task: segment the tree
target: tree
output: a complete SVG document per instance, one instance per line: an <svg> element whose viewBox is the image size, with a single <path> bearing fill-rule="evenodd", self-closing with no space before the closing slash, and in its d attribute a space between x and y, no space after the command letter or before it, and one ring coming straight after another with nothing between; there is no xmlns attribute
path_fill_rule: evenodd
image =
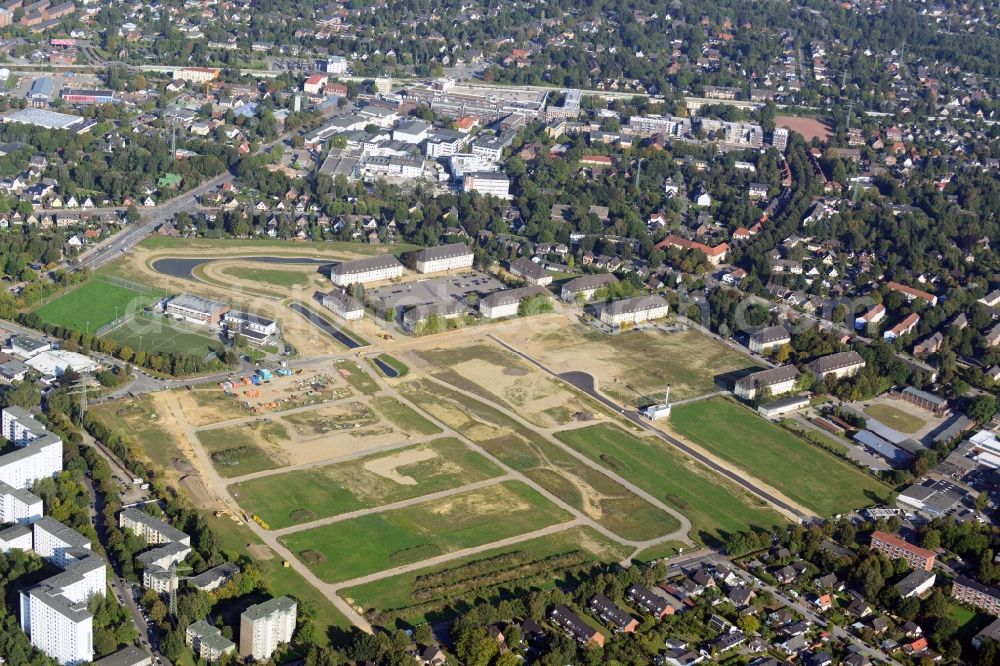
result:
<svg viewBox="0 0 1000 666"><path fill-rule="evenodd" d="M978 395L971 400L967 411L967 415L978 423L984 423L990 420L996 414L998 405L997 399L989 395Z"/></svg>
<svg viewBox="0 0 1000 666"><path fill-rule="evenodd" d="M760 621L756 616L747 614L740 617L737 622L737 626L746 634L754 634L758 632L760 628Z"/></svg>

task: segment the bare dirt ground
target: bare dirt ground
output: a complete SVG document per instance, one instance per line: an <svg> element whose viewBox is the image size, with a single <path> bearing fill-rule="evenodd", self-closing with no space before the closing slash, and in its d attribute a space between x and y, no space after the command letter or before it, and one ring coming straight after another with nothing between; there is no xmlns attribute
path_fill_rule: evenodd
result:
<svg viewBox="0 0 1000 666"><path fill-rule="evenodd" d="M825 118L814 118L791 116L775 116L775 124L780 127L783 127L796 132L803 136L807 142L811 141L814 137L817 137L824 142L831 134L831 130L829 120Z"/></svg>
<svg viewBox="0 0 1000 666"><path fill-rule="evenodd" d="M408 465L433 459L437 457L437 453L431 449L420 447L370 461L364 464L365 469L402 485L418 485L417 480L400 473L398 468Z"/></svg>

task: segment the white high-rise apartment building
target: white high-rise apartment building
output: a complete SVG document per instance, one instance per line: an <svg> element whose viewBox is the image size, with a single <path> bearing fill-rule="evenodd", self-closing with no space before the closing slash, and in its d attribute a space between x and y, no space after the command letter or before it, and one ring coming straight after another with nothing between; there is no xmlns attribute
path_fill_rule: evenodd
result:
<svg viewBox="0 0 1000 666"><path fill-rule="evenodd" d="M105 593L107 563L104 558L90 550L90 543L81 535L50 517L44 517L33 523L33 549L40 555L65 570L31 587L20 591L20 621L32 644L60 663L72 666L93 661L93 617L86 607L90 598Z"/></svg>
<svg viewBox="0 0 1000 666"><path fill-rule="evenodd" d="M35 481L56 475L62 468L62 441L58 436L47 431L43 425L33 418L27 410L16 406L11 406L0 411L0 434L20 448L0 456L0 481L16 489L30 489Z"/></svg>
<svg viewBox="0 0 1000 666"><path fill-rule="evenodd" d="M290 642L296 626L297 610L297 603L286 595L249 607L241 614L240 629L240 655L245 658L250 657L256 660L267 660L277 649L280 644Z"/></svg>

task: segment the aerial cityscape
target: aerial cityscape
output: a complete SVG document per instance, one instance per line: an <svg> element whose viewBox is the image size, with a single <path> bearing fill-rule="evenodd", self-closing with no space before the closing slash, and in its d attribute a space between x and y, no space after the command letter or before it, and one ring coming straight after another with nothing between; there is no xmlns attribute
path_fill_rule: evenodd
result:
<svg viewBox="0 0 1000 666"><path fill-rule="evenodd" d="M621 2L398 0L0 0L0 434L0 664L40 666L292 665L299 666L696 666L1000 665L1000 4L921 0L631 0Z"/></svg>

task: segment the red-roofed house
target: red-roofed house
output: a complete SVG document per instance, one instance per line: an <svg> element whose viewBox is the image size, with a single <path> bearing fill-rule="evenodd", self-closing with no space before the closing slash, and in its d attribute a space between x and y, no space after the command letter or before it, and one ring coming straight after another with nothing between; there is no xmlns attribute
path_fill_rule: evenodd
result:
<svg viewBox="0 0 1000 666"><path fill-rule="evenodd" d="M328 76L321 74L313 74L307 78L303 84L303 91L308 94L313 95L317 95L324 89L328 82Z"/></svg>
<svg viewBox="0 0 1000 666"><path fill-rule="evenodd" d="M906 317L890 329L884 332L883 338L889 340L911 333L916 327L920 320L920 316L916 313L912 313Z"/></svg>
<svg viewBox="0 0 1000 666"><path fill-rule="evenodd" d="M715 265L719 265L725 261L729 248L728 243L721 243L713 247L674 235L668 236L655 246L658 249L664 249L668 247L674 247L685 250L698 250L705 254L709 262Z"/></svg>

